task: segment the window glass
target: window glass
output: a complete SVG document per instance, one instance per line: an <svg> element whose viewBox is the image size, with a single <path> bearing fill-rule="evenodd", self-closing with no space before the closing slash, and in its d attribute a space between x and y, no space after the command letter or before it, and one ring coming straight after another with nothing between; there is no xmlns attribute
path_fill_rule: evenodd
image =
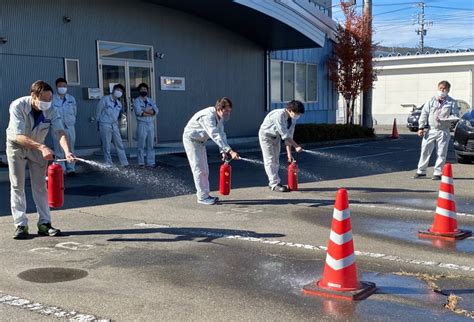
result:
<svg viewBox="0 0 474 322"><path fill-rule="evenodd" d="M274 102L281 102L281 62L272 60L271 63L271 72L270 70L271 78L271 101Z"/></svg>
<svg viewBox="0 0 474 322"><path fill-rule="evenodd" d="M65 59L65 73L66 79L69 85L80 85L79 68L79 60L73 59Z"/></svg>
<svg viewBox="0 0 474 322"><path fill-rule="evenodd" d="M295 95L295 99L301 101L305 101L306 99L306 64L299 63L297 64L296 65L296 78Z"/></svg>
<svg viewBox="0 0 474 322"><path fill-rule="evenodd" d="M315 65L307 65L307 91L308 89L307 97L307 101L317 101L317 66Z"/></svg>
<svg viewBox="0 0 474 322"><path fill-rule="evenodd" d="M151 47L147 47L135 46L129 44L113 43L103 42L99 42L99 54L101 58L114 58L127 59L142 60L151 61L152 54L151 53Z"/></svg>
<svg viewBox="0 0 474 322"><path fill-rule="evenodd" d="M294 69L294 63L289 63L285 62L284 64L283 62L283 100L286 101L290 101L294 99L294 80L295 76Z"/></svg>

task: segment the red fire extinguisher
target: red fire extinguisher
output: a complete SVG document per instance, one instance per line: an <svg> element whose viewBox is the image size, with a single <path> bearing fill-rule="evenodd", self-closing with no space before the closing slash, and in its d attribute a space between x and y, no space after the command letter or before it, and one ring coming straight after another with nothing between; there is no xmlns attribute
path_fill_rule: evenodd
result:
<svg viewBox="0 0 474 322"><path fill-rule="evenodd" d="M48 200L49 206L54 208L63 206L64 200L64 179L62 166L56 163L52 163L52 164L48 166L48 183L47 181L48 189Z"/></svg>
<svg viewBox="0 0 474 322"><path fill-rule="evenodd" d="M297 163L294 159L288 166L288 188L292 191L297 191L298 189L298 173L299 171Z"/></svg>
<svg viewBox="0 0 474 322"><path fill-rule="evenodd" d="M230 163L231 159L229 159L224 161L220 168L219 189L220 194L223 195L229 195L230 193L231 181L232 169L229 163Z"/></svg>

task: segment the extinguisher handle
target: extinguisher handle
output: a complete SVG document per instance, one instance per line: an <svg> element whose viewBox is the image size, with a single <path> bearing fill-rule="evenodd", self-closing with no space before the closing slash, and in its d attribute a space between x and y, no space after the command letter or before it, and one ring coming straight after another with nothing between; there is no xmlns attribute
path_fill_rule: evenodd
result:
<svg viewBox="0 0 474 322"><path fill-rule="evenodd" d="M222 154L221 152L222 160L223 161L228 164L232 161L232 159L229 155L228 153L223 152Z"/></svg>

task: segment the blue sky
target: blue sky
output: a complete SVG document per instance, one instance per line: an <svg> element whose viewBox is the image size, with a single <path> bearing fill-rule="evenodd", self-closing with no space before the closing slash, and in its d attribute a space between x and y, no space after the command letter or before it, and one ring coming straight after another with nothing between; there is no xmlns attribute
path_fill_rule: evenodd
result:
<svg viewBox="0 0 474 322"><path fill-rule="evenodd" d="M425 0L425 20L432 23L426 27L427 29L427 34L425 38L425 46L452 49L459 49L474 48L474 0ZM420 26L416 25L417 19L417 14L421 12L421 8L417 4L422 1L404 0L373 0L373 24L375 32L373 40L383 46L418 47L420 38L415 31ZM344 18L338 6L339 0L333 0L333 19L339 22L343 22ZM360 13L362 9L363 0L357 0L357 9Z"/></svg>

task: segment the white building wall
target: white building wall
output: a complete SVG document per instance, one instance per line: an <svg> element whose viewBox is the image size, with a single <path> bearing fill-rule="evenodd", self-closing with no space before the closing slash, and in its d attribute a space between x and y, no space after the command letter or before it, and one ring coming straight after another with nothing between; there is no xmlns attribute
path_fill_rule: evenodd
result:
<svg viewBox="0 0 474 322"><path fill-rule="evenodd" d="M373 117L377 124L392 124L395 117L400 125L406 124L407 117L411 109L402 108L401 104L413 104L420 106L435 95L438 82L445 79L450 82L452 86L450 94L453 98L466 101L472 108L474 87L473 83L474 53L453 53L451 54L425 55L421 56L397 57L375 59L375 64L378 71L377 80L374 84L373 97Z"/></svg>

